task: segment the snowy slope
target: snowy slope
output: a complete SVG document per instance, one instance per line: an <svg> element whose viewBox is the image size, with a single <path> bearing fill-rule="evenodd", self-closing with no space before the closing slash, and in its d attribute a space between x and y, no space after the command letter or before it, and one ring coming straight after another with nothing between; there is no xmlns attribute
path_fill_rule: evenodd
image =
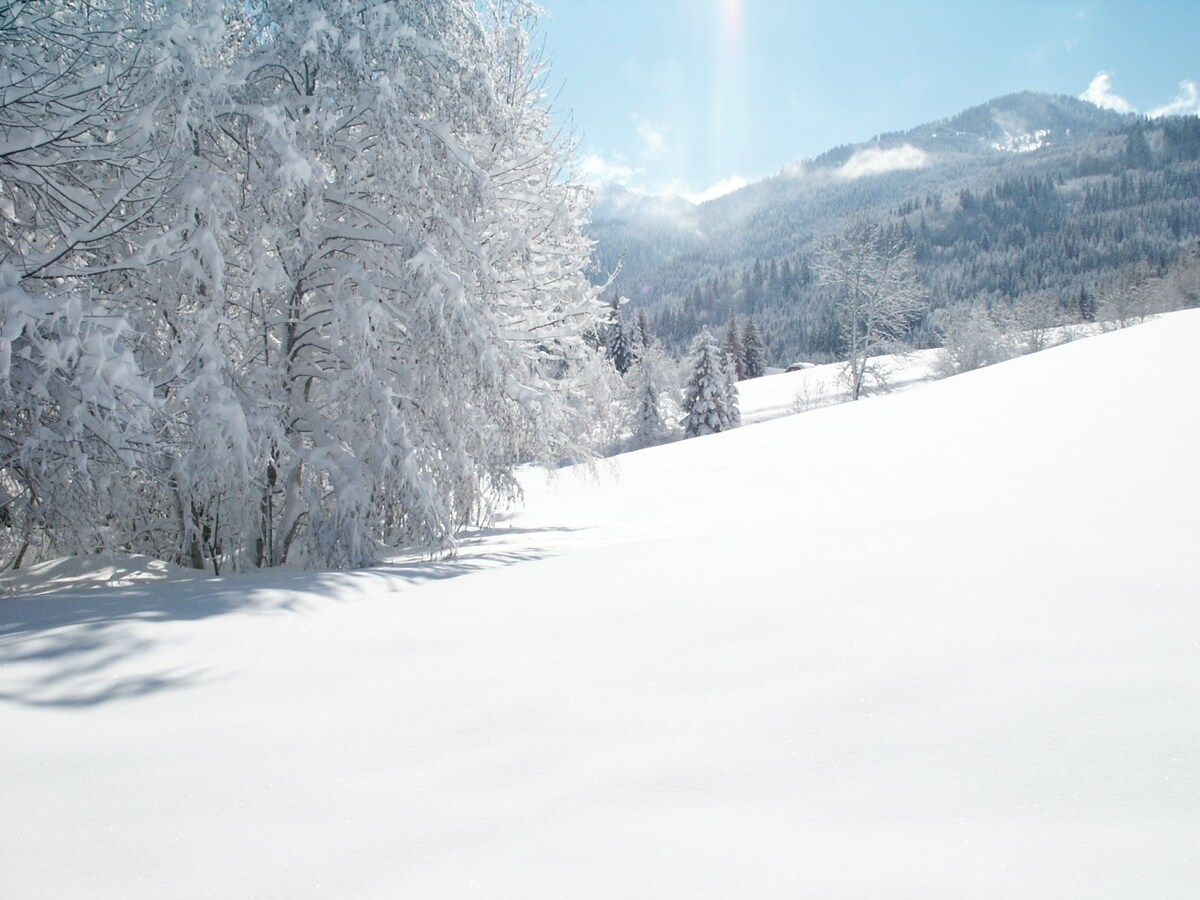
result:
<svg viewBox="0 0 1200 900"><path fill-rule="evenodd" d="M1195 897L1200 878L1199 472L1200 374L1187 361L1200 341L1200 312L1188 312L924 387L627 455L590 473L564 472L550 484L531 474L527 506L451 560L358 572L125 582L0 600L0 896L17 898L588 897Z"/></svg>
<svg viewBox="0 0 1200 900"><path fill-rule="evenodd" d="M752 424L799 412L807 411L850 401L850 390L846 380L844 363L832 363L791 372L784 372L738 382L739 404L743 424ZM921 350L902 355L878 357L871 362L873 371L886 376L888 391L910 387L934 378L940 350Z"/></svg>

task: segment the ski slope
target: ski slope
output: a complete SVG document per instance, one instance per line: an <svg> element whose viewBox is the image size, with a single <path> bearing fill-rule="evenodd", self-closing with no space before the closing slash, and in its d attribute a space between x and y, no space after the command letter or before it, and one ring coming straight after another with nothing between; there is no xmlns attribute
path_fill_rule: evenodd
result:
<svg viewBox="0 0 1200 900"><path fill-rule="evenodd" d="M1012 898L1194 898L1200 881L1200 520L1199 311L1190 311L927 386L626 455L589 471L527 476L527 502L448 561L410 561L352 573L273 573L212 579L129 560L66 561L8 580L0 618L0 896L24 900L83 898L829 897Z"/></svg>

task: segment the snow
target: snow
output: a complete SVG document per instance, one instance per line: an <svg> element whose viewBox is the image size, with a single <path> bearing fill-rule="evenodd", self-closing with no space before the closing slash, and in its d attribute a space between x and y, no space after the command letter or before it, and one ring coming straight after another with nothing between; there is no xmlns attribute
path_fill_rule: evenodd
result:
<svg viewBox="0 0 1200 900"><path fill-rule="evenodd" d="M73 589L89 589L127 587L142 584L153 584L165 580L189 580L202 578L198 572L138 554L98 554L89 556L64 557L31 565L14 572L8 571L0 574L0 596L41 594Z"/></svg>
<svg viewBox="0 0 1200 900"><path fill-rule="evenodd" d="M1200 880L1200 666L1197 658L1199 373L1187 362L1200 340L1200 311L1190 311L921 387L629 454L589 471L526 475L527 503L446 560L410 560L363 571L159 580L102 574L110 582L0 598L0 893L16 898L591 897L1193 897ZM743 411L754 391L788 393L781 375L743 384Z"/></svg>
<svg viewBox="0 0 1200 900"><path fill-rule="evenodd" d="M737 382L743 424L750 424L818 408L849 402L850 390L845 374L845 363L832 363L790 372L782 372ZM939 350L923 350L904 354L873 358L872 366L887 379L889 391L913 386L932 379Z"/></svg>
<svg viewBox="0 0 1200 900"><path fill-rule="evenodd" d="M1016 153L1025 153L1037 150L1045 146L1051 132L1047 129L1040 129L1033 132L1014 134L1005 130L1003 140L992 144L993 149L1001 151Z"/></svg>

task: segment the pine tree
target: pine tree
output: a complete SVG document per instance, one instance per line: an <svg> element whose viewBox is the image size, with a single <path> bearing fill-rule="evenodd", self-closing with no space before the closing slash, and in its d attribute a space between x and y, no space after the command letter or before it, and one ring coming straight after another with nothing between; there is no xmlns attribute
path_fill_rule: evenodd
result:
<svg viewBox="0 0 1200 900"><path fill-rule="evenodd" d="M739 380L745 377L743 340L741 330L735 314L731 314L726 327L723 344L724 350L729 359L733 361L735 378Z"/></svg>
<svg viewBox="0 0 1200 900"><path fill-rule="evenodd" d="M624 324L621 307L627 300L621 298L614 301L612 306L607 333L606 344L607 355L618 372L623 376L628 373L633 363L634 355L629 332Z"/></svg>
<svg viewBox="0 0 1200 900"><path fill-rule="evenodd" d="M632 403L630 427L630 449L639 449L659 444L666 438L668 429L660 409L661 401L661 373L654 354L644 353L638 357L627 377Z"/></svg>
<svg viewBox="0 0 1200 900"><path fill-rule="evenodd" d="M766 364L766 350L754 319L749 319L744 329L742 338L743 350L743 369L746 378L756 378L765 374Z"/></svg>
<svg viewBox="0 0 1200 900"><path fill-rule="evenodd" d="M737 427L741 424L740 401L737 385L738 379L736 368L736 359L726 354L724 367L725 379L726 409L727 428Z"/></svg>
<svg viewBox="0 0 1200 900"><path fill-rule="evenodd" d="M635 317L632 332L631 349L636 357L651 348L656 344L649 316L645 310L639 310Z"/></svg>
<svg viewBox="0 0 1200 900"><path fill-rule="evenodd" d="M692 437L720 432L736 425L737 411L731 410L730 388L736 389L732 384L724 352L706 326L694 340L689 355L689 375L684 389L683 408L686 414L682 424L686 437Z"/></svg>
<svg viewBox="0 0 1200 900"><path fill-rule="evenodd" d="M1087 292L1086 287L1081 287L1077 302L1077 307L1080 319L1084 322L1094 322L1097 317L1097 306L1095 297Z"/></svg>

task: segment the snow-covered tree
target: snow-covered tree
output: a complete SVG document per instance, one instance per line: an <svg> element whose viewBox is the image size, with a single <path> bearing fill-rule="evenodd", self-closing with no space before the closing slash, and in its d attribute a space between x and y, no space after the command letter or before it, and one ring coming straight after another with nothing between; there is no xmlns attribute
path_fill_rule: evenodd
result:
<svg viewBox="0 0 1200 900"><path fill-rule="evenodd" d="M1013 311L1015 329L1019 332L1018 341L1020 352L1025 353L1039 352L1051 346L1060 333L1059 329L1064 323L1065 313L1057 296L1049 292L1027 292L1018 299Z"/></svg>
<svg viewBox="0 0 1200 900"><path fill-rule="evenodd" d="M737 363L735 358L726 354L724 367L727 419L726 429L736 427L741 424L740 401L737 385L739 378L737 371Z"/></svg>
<svg viewBox="0 0 1200 900"><path fill-rule="evenodd" d="M745 378L756 378L765 374L766 366L766 349L756 323L753 319L748 319L742 334L743 372Z"/></svg>
<svg viewBox="0 0 1200 900"><path fill-rule="evenodd" d="M1179 258L1167 276L1165 286L1168 293L1166 300L1166 308L1173 309L1195 308L1200 305L1200 244L1197 244Z"/></svg>
<svg viewBox="0 0 1200 900"><path fill-rule="evenodd" d="M733 365L733 373L736 380L741 380L747 376L744 369L745 355L742 332L735 314L731 314L727 322L722 345L726 355Z"/></svg>
<svg viewBox="0 0 1200 900"><path fill-rule="evenodd" d="M694 340L689 352L688 365L689 374L684 388L683 407L685 415L682 425L686 437L694 437L723 431L735 426L740 419L737 409L735 378L731 374L726 355L708 328L704 328Z"/></svg>
<svg viewBox="0 0 1200 900"><path fill-rule="evenodd" d="M628 302L624 297L613 300L607 326L605 343L607 355L620 375L626 375L633 364L635 352L630 332L625 325L621 309L624 304Z"/></svg>
<svg viewBox="0 0 1200 900"><path fill-rule="evenodd" d="M251 62L250 88L271 113L261 118L258 202L263 208L256 289L271 367L278 377L268 488L263 502L270 519L267 556L274 563L293 556L321 564L356 564L372 558L377 542L442 545L462 526L488 517L495 499L516 492L512 469L523 460L560 454L564 427L580 419L575 380L590 361L580 334L595 321L598 309L583 274L589 245L580 235L583 195L560 179L561 151L548 140L549 119L536 86L539 70L529 55L526 4L493 4L485 21L467 0L429 4L328 0L285 9Z"/></svg>
<svg viewBox="0 0 1200 900"><path fill-rule="evenodd" d="M136 101L148 75L138 49L145 22L138 4L31 0L0 5L0 276L0 565L21 565L31 550L34 555L95 549L113 543L115 512L121 508L133 473L150 467L156 401L132 351L139 340L114 292L140 264L129 237L163 197L165 168L140 119Z"/></svg>
<svg viewBox="0 0 1200 900"><path fill-rule="evenodd" d="M1097 305L1095 296L1087 291L1086 286L1081 286L1077 300L1077 307L1079 319L1084 322L1094 322L1097 317Z"/></svg>
<svg viewBox="0 0 1200 900"><path fill-rule="evenodd" d="M632 353L636 356L646 348L658 347L659 343L653 332L649 316L645 310L639 310L634 318L630 341Z"/></svg>
<svg viewBox="0 0 1200 900"><path fill-rule="evenodd" d="M627 445L631 450L657 445L675 437L674 409L677 404L671 396L678 384L677 366L651 332L648 317L641 311L630 328L633 363L624 380L629 390L627 415L630 436Z"/></svg>
<svg viewBox="0 0 1200 900"><path fill-rule="evenodd" d="M48 295L56 287L86 276L98 277L132 264L124 235L150 211L161 197L163 168L138 114L137 101L149 73L138 49L145 25L139 4L116 2L93 3L82 0L18 0L0 5L0 206L0 261L12 265L28 288Z"/></svg>
<svg viewBox="0 0 1200 900"><path fill-rule="evenodd" d="M987 309L972 306L955 308L939 311L938 323L942 336L942 348L937 364L939 375L950 376L983 367L1012 358L1018 351L1017 342L1010 322L1005 321L999 316L991 315Z"/></svg>
<svg viewBox="0 0 1200 900"><path fill-rule="evenodd" d="M661 409L664 377L651 355L642 355L637 359L626 378L630 391L631 411L629 449L640 449L662 443L667 437L669 430Z"/></svg>
<svg viewBox="0 0 1200 900"><path fill-rule="evenodd" d="M487 517L497 500L516 493L515 465L577 453L597 413L605 375L582 335L601 321L587 279L586 196L561 174L565 149L553 141L538 62L528 52L532 6L523 2L337 0L255 5L214 0L176 5L59 4L84 19L95 9L103 52L54 69L45 42L37 52L19 41L5 53L21 62L0 97L10 107L30 84L52 92L30 108L54 111L57 124L28 126L21 143L10 130L0 192L6 256L2 351L17 348L13 384L44 385L51 371L64 387L36 394L13 386L5 396L41 399L41 421L62 422L66 410L85 409L88 428L109 414L130 431L98 427L94 450L74 424L59 430L90 472L109 457L126 465L134 431L151 459L121 505L109 504L104 527L124 545L199 565L357 564L370 560L382 544L445 546L459 527ZM28 225L48 207L20 181L41 136L61 134L65 206L57 227ZM13 431L0 463L6 508L28 502L34 491L15 464L44 430L31 420ZM15 6L59 22L54 3ZM53 285L60 299L29 287L31 277ZM67 182L95 169L83 188ZM51 361L30 367L38 347Z"/></svg>
<svg viewBox="0 0 1200 900"><path fill-rule="evenodd" d="M134 340L124 319L93 305L86 288L45 293L27 289L14 265L0 262L0 554L0 565L19 567L32 547L34 556L92 550L112 544L112 510L119 509L130 482L147 459L155 400L139 371L130 347Z"/></svg>
<svg viewBox="0 0 1200 900"><path fill-rule="evenodd" d="M851 225L844 233L825 243L818 252L816 266L823 282L833 290L842 325L843 335L848 354L847 373L852 400L858 400L869 378L883 379L883 374L872 368L871 357L898 349L900 338L909 331L917 314L926 307L924 290L916 275L911 244L876 223L861 220Z"/></svg>

